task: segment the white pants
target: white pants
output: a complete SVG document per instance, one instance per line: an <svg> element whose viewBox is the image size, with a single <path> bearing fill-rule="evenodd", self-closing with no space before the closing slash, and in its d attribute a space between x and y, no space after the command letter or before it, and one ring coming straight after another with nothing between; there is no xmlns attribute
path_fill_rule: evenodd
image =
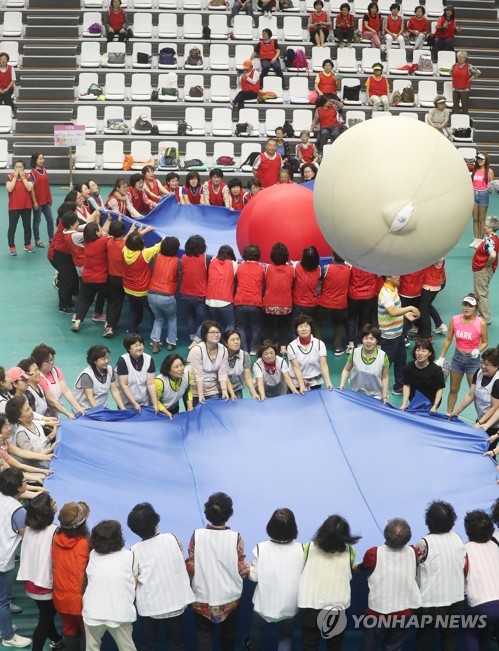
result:
<svg viewBox="0 0 499 651"><path fill-rule="evenodd" d="M123 623L116 627L109 627L104 624L96 626L90 626L85 623L86 641L85 651L100 651L101 640L107 630L115 641L119 651L137 651L132 638L132 623Z"/></svg>
<svg viewBox="0 0 499 651"><path fill-rule="evenodd" d="M388 99L386 95L380 96L376 96L374 95L370 98L372 102L372 112L382 110L386 112L389 111L389 103Z"/></svg>
<svg viewBox="0 0 499 651"><path fill-rule="evenodd" d="M390 34L386 34L386 49L389 50L392 46L392 44L394 40L399 43L399 48L401 49L405 49L405 41L403 35L398 36L395 40Z"/></svg>

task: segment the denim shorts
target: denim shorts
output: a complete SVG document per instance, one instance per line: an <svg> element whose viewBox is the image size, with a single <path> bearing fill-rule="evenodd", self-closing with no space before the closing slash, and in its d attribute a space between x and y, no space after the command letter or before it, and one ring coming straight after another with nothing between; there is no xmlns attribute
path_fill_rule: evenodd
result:
<svg viewBox="0 0 499 651"><path fill-rule="evenodd" d="M480 367L480 356L473 358L470 353L463 352L456 349L452 358L450 368L451 372L463 373L472 376Z"/></svg>
<svg viewBox="0 0 499 651"><path fill-rule="evenodd" d="M489 194L487 190L474 190L474 204L483 207L488 207L489 205Z"/></svg>

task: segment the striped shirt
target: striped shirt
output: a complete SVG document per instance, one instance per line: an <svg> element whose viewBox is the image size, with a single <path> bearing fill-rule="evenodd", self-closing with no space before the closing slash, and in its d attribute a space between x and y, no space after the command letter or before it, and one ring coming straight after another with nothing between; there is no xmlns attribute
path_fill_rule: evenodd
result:
<svg viewBox="0 0 499 651"><path fill-rule="evenodd" d="M401 302L397 289L386 283L385 283L378 295L378 322L382 338L387 339L394 339L400 337L403 331L403 323L404 319L403 315L397 316L391 316L388 311L389 307L401 308Z"/></svg>

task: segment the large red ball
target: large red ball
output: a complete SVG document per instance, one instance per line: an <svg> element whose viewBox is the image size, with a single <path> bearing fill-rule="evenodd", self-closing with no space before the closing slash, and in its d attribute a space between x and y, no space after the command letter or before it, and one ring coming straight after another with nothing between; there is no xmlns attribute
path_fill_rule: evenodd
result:
<svg viewBox="0 0 499 651"><path fill-rule="evenodd" d="M273 186L257 193L244 208L239 218L236 233L237 244L241 255L245 246L249 244L257 244L261 250L261 261L270 263L270 253L273 245L277 242L282 242L288 247L291 260L300 260L304 248L315 245L321 257L330 256L332 251L330 246L324 238L318 226L314 211L313 192L296 184L283 184Z"/></svg>

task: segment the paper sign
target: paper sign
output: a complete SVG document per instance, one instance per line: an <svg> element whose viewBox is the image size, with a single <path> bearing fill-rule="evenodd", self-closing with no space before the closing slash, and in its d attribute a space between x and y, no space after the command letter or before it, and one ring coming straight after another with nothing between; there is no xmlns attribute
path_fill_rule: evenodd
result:
<svg viewBox="0 0 499 651"><path fill-rule="evenodd" d="M68 146L66 147L82 145L85 143L85 125L73 124L67 124L63 125L54 125L54 144L57 146Z"/></svg>

